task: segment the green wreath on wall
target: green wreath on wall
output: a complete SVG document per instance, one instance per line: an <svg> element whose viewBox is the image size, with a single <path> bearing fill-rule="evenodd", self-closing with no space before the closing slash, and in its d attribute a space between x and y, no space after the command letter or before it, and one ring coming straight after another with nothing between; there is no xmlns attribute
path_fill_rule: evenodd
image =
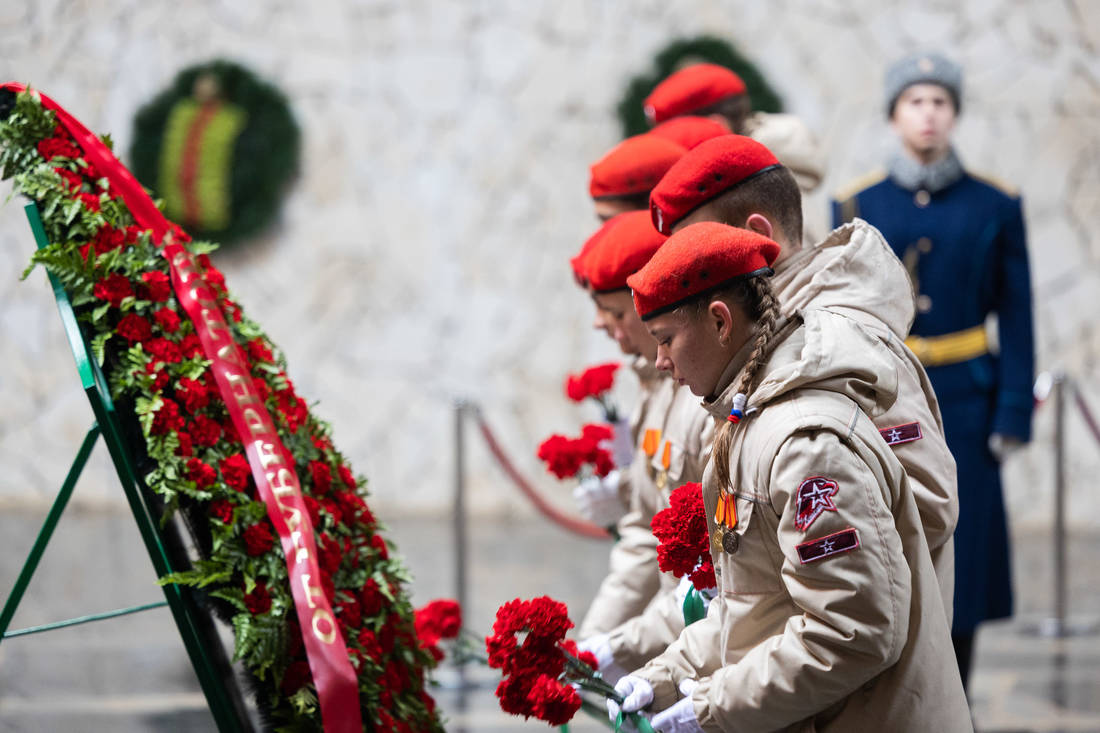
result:
<svg viewBox="0 0 1100 733"><path fill-rule="evenodd" d="M659 82L678 69L690 64L708 62L727 67L739 75L746 84L754 111L782 112L782 100L764 78L760 71L728 42L717 37L704 35L694 38L673 41L660 51L655 58L654 71L633 77L617 110L625 137L646 132L649 128L643 109L643 101Z"/></svg>
<svg viewBox="0 0 1100 733"><path fill-rule="evenodd" d="M181 70L169 88L139 110L135 118L133 143L130 152L133 173L164 202L165 214L182 225L196 239L214 239L228 246L260 231L274 220L286 186L299 168L300 132L283 93L238 64L223 60L216 60Z"/></svg>

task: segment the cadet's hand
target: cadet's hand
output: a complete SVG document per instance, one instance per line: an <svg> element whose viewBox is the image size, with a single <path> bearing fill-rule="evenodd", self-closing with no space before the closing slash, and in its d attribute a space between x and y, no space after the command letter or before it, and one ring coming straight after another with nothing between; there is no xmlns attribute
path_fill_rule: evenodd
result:
<svg viewBox="0 0 1100 733"><path fill-rule="evenodd" d="M627 675L618 681L615 686L615 691L624 698L621 708L622 712L627 713L636 712L652 702L654 693L651 684L645 679L631 675ZM614 724L620 712L620 705L613 700L609 698L606 703L610 719Z"/></svg>
<svg viewBox="0 0 1100 733"><path fill-rule="evenodd" d="M609 634L598 634L578 643L578 651L588 651L596 657L599 671L604 680L613 685L626 674L627 670L615 663L612 650L609 644Z"/></svg>
<svg viewBox="0 0 1100 733"><path fill-rule="evenodd" d="M664 733L704 733L697 720L691 698L685 697L667 709L655 715L652 719L652 724L655 730Z"/></svg>
<svg viewBox="0 0 1100 733"><path fill-rule="evenodd" d="M988 444L990 451L998 462L1002 462L1010 455L1023 447L1024 443L1017 438L999 433L994 433L989 436Z"/></svg>
<svg viewBox="0 0 1100 733"><path fill-rule="evenodd" d="M583 479L573 491L573 495L581 515L590 522L602 527L612 527L627 512L618 495L619 471L613 471L602 479L594 476Z"/></svg>

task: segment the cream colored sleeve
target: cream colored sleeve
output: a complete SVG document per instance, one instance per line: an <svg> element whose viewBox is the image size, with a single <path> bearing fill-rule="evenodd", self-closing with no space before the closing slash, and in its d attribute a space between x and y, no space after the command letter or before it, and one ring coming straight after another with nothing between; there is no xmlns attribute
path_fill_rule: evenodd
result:
<svg viewBox="0 0 1100 733"><path fill-rule="evenodd" d="M675 586L661 590L659 594L643 613L625 622L610 632L608 641L615 663L624 669L631 670L638 668L661 653L676 640L684 628L683 610L677 601Z"/></svg>
<svg viewBox="0 0 1100 733"><path fill-rule="evenodd" d="M716 599L709 606L706 617L684 628L677 639L662 653L647 663L642 669L632 673L649 681L654 690L654 700L650 709L659 711L672 705L679 697L678 685L682 679L698 679L718 670L722 662L720 639L721 624L719 611L720 599Z"/></svg>
<svg viewBox="0 0 1100 733"><path fill-rule="evenodd" d="M748 731L777 730L815 714L840 701L899 659L907 637L911 593L910 572L879 475L832 431L812 431L788 438L778 451L767 478L773 513L765 506L752 517L772 524L783 558L780 574L783 587L801 613L791 616L780 634L762 640L737 661L702 679L692 695L698 721L706 731ZM838 487L825 508L808 522L806 511L799 526L799 489L807 479L823 476ZM854 532L859 546L829 555L833 547L843 547ZM751 619L738 619L732 623L751 623Z"/></svg>

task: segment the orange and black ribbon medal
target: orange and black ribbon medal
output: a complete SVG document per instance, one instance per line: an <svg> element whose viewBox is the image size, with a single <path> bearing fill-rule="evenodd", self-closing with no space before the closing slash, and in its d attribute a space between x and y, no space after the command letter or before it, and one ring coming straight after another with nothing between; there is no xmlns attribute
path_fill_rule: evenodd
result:
<svg viewBox="0 0 1100 733"><path fill-rule="evenodd" d="M643 451L648 458L655 456L660 443L661 431L657 429L650 428L645 430L642 446Z"/></svg>
<svg viewBox="0 0 1100 733"><path fill-rule="evenodd" d="M658 474L656 481L656 485L659 490L663 491L667 488L668 484L669 471L671 463L671 442L666 440L661 460L662 469Z"/></svg>
<svg viewBox="0 0 1100 733"><path fill-rule="evenodd" d="M714 519L716 527L713 540L716 547L721 549L728 554L732 554L736 552L739 546L740 538L735 529L737 522L736 498L722 489L719 495Z"/></svg>

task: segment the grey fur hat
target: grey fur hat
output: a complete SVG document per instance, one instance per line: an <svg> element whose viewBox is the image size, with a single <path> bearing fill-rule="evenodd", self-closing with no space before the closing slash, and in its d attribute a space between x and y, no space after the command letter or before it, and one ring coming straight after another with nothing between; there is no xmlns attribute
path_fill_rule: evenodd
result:
<svg viewBox="0 0 1100 733"><path fill-rule="evenodd" d="M891 117L897 99L906 88L916 83L930 83L937 84L947 89L952 96L957 114L961 111L962 81L962 70L960 66L938 53L925 53L913 53L896 62L887 69L885 80L885 96L887 117Z"/></svg>

